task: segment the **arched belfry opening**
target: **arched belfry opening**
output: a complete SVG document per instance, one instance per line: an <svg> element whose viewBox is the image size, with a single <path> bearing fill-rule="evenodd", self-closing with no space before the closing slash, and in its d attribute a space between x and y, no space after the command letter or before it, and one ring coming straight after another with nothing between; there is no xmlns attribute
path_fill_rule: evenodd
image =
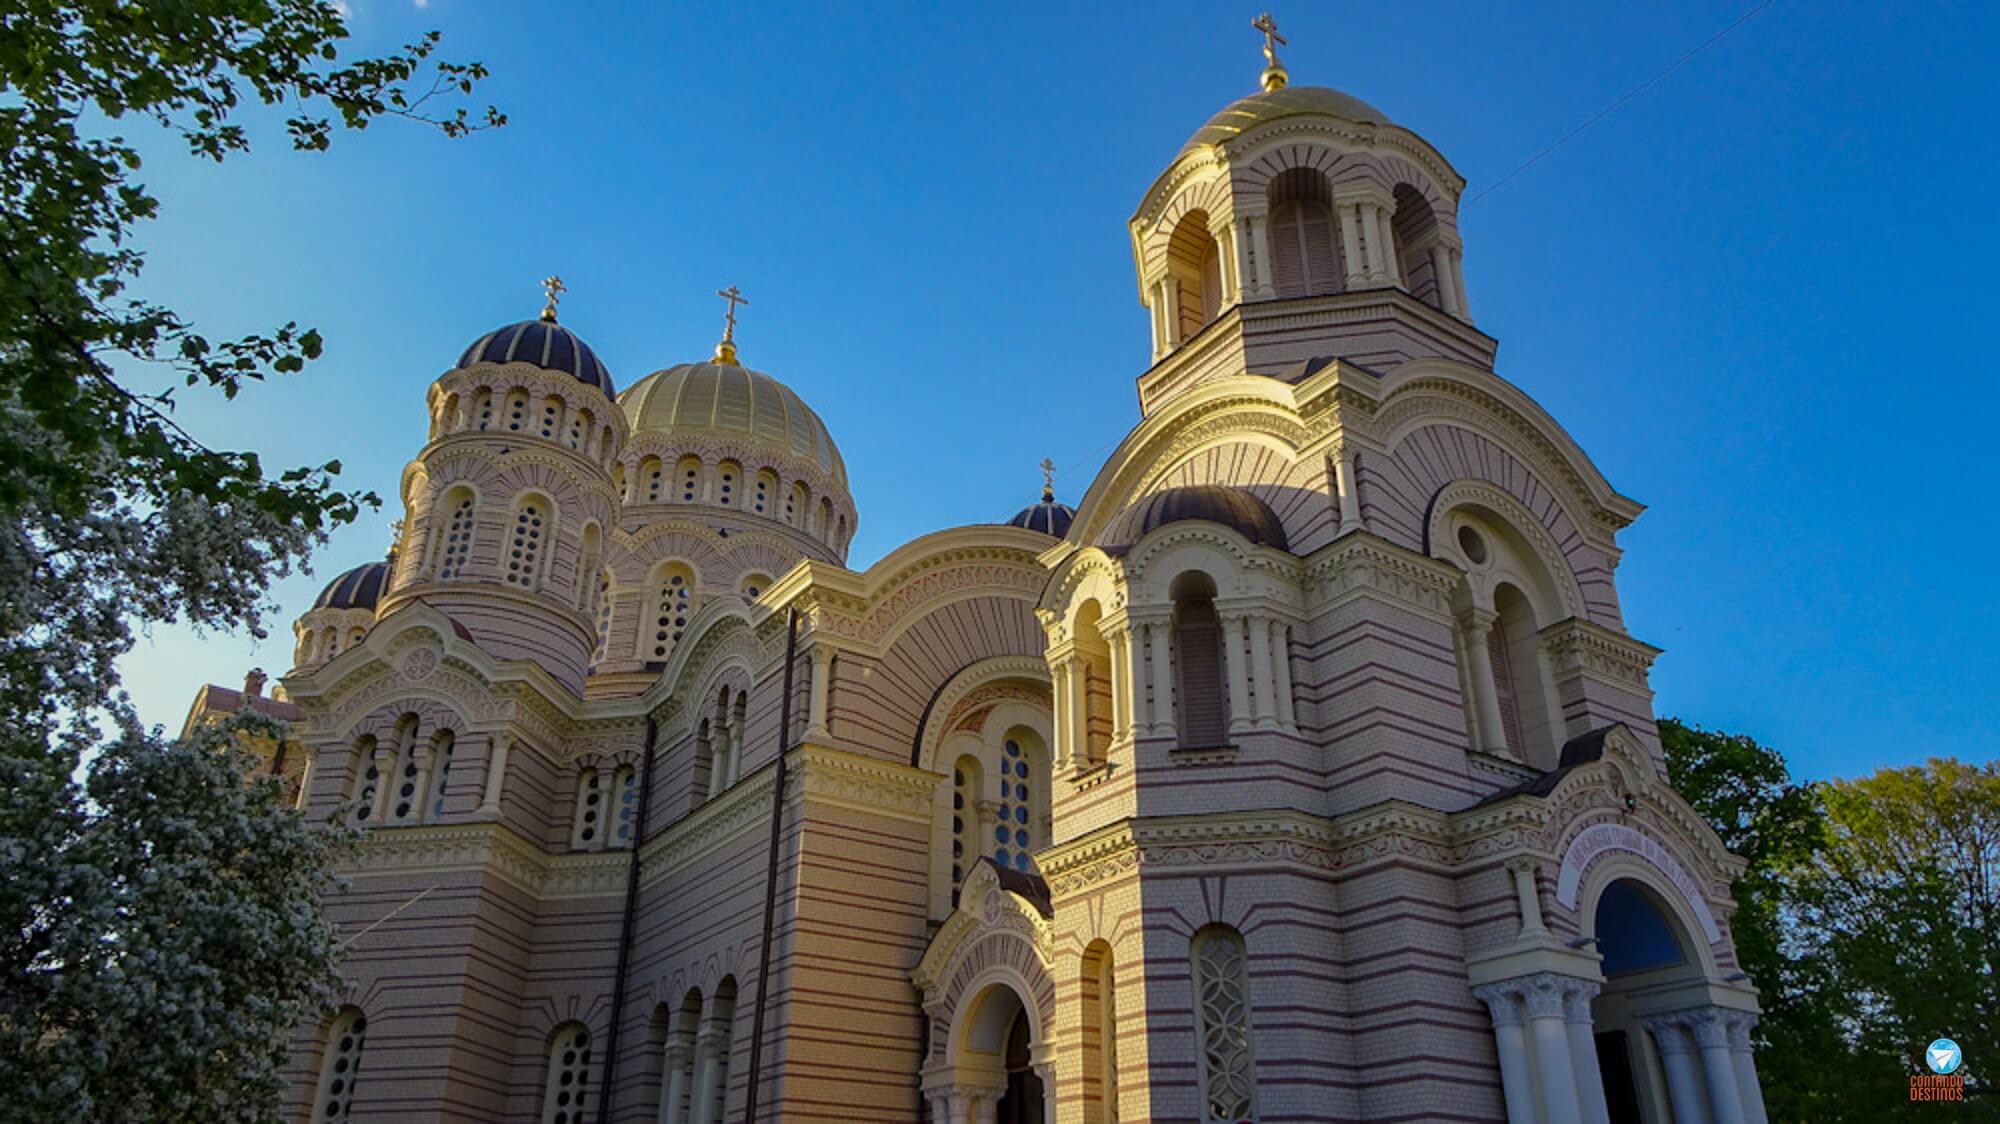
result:
<svg viewBox="0 0 2000 1124"><path fill-rule="evenodd" d="M1331 191L1325 176L1314 168L1290 168L1273 178L1268 188L1269 230L1273 290L1278 298L1287 298L1343 292L1346 277L1339 231L1333 219Z"/></svg>
<svg viewBox="0 0 2000 1124"><path fill-rule="evenodd" d="M1210 219L1205 211L1195 210L1180 218L1168 243L1168 270L1174 291L1174 342L1184 342L1200 332L1222 309L1224 284L1220 248L1209 227Z"/></svg>

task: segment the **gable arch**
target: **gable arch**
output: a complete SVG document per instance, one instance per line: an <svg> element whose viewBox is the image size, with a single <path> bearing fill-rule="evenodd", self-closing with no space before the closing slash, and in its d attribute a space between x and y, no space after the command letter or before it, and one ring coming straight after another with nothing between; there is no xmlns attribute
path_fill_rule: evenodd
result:
<svg viewBox="0 0 2000 1124"><path fill-rule="evenodd" d="M1532 588L1531 602L1551 602L1535 606L1548 614L1544 625L1563 618L1586 616L1587 605L1571 560L1561 550L1546 525L1515 496L1485 480L1458 480L1438 490L1432 497L1424 524L1422 550L1427 556L1450 559L1471 572L1454 541L1449 527L1454 513L1469 511L1484 513L1486 519L1514 532L1528 547L1532 557L1540 563L1540 574L1519 575Z"/></svg>

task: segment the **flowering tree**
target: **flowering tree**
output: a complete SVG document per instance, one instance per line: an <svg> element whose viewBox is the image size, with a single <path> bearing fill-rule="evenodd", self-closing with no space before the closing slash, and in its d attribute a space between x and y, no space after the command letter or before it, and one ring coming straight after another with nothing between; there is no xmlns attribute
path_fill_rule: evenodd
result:
<svg viewBox="0 0 2000 1124"><path fill-rule="evenodd" d="M291 144L321 151L337 131L387 117L414 120L454 137L504 120L445 106L485 77L483 67L438 61L435 32L388 57L342 60L343 6L324 0L0 0L0 913L0 1118L257 1119L272 1115L273 1066L290 1025L327 994L334 948L317 906L328 840L271 801L268 784L242 784L243 757L225 737L172 746L142 731L117 690L115 660L131 647L134 626L173 621L262 633L270 585L376 497L336 488L337 462L267 473L256 454L210 447L174 422L175 390L236 395L248 382L300 370L321 351L318 334L293 323L244 339L211 341L171 309L128 293L145 262L131 242L159 206L139 180L139 151L116 131L133 121L178 135L197 156L219 161L248 149L242 106L285 104ZM106 718L118 736L100 745Z"/></svg>

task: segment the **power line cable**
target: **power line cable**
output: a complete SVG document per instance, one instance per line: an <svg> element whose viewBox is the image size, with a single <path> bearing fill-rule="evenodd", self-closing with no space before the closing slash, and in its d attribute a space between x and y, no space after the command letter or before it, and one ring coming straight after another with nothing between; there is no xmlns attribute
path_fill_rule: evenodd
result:
<svg viewBox="0 0 2000 1124"><path fill-rule="evenodd" d="M1776 0L1762 0L1736 20L1685 53L1668 66L1626 93L1581 123L1513 169L1466 200L1459 209L1477 201L1509 182L1615 111L1623 105L1660 82L1698 55L1742 26L1772 4Z"/></svg>

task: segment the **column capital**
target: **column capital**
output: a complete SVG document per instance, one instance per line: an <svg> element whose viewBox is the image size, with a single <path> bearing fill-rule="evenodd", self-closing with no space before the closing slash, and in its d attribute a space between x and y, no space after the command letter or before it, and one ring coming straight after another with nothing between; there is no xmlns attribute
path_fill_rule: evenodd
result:
<svg viewBox="0 0 2000 1124"><path fill-rule="evenodd" d="M1499 614L1492 609L1478 606L1472 606L1457 612L1457 620L1460 625L1481 635L1499 620Z"/></svg>
<svg viewBox="0 0 2000 1124"><path fill-rule="evenodd" d="M677 1063L684 1062L692 1051L692 1046L684 1037L676 1036L668 1041L664 1049L664 1054L670 1063Z"/></svg>
<svg viewBox="0 0 2000 1124"><path fill-rule="evenodd" d="M1664 1056L1690 1053L1693 1047L1685 1024L1683 1011L1664 1015L1645 1016L1638 1020L1641 1027L1653 1036L1660 1051Z"/></svg>
<svg viewBox="0 0 2000 1124"><path fill-rule="evenodd" d="M1759 1021L1757 1016L1748 1012L1724 1010L1723 1017L1730 1048L1734 1051L1749 1051L1751 1047L1750 1032Z"/></svg>
<svg viewBox="0 0 2000 1124"><path fill-rule="evenodd" d="M1688 1017L1686 1023L1697 1045L1704 1049L1728 1047L1728 1034L1724 1013L1713 1007L1695 1010Z"/></svg>
<svg viewBox="0 0 2000 1124"><path fill-rule="evenodd" d="M1569 978L1545 972L1535 974L1524 979L1524 998L1530 1018L1563 1018Z"/></svg>
<svg viewBox="0 0 2000 1124"><path fill-rule="evenodd" d="M1601 992L1601 985L1594 981L1570 977L1564 997L1566 1021L1573 1023L1590 1023L1592 1019L1591 1005L1593 1000Z"/></svg>
<svg viewBox="0 0 2000 1124"><path fill-rule="evenodd" d="M1522 1006L1524 991L1519 980L1508 980L1476 986L1472 990L1472 995L1488 1005L1492 1020L1496 1026L1518 1026L1524 1024L1525 1018Z"/></svg>

